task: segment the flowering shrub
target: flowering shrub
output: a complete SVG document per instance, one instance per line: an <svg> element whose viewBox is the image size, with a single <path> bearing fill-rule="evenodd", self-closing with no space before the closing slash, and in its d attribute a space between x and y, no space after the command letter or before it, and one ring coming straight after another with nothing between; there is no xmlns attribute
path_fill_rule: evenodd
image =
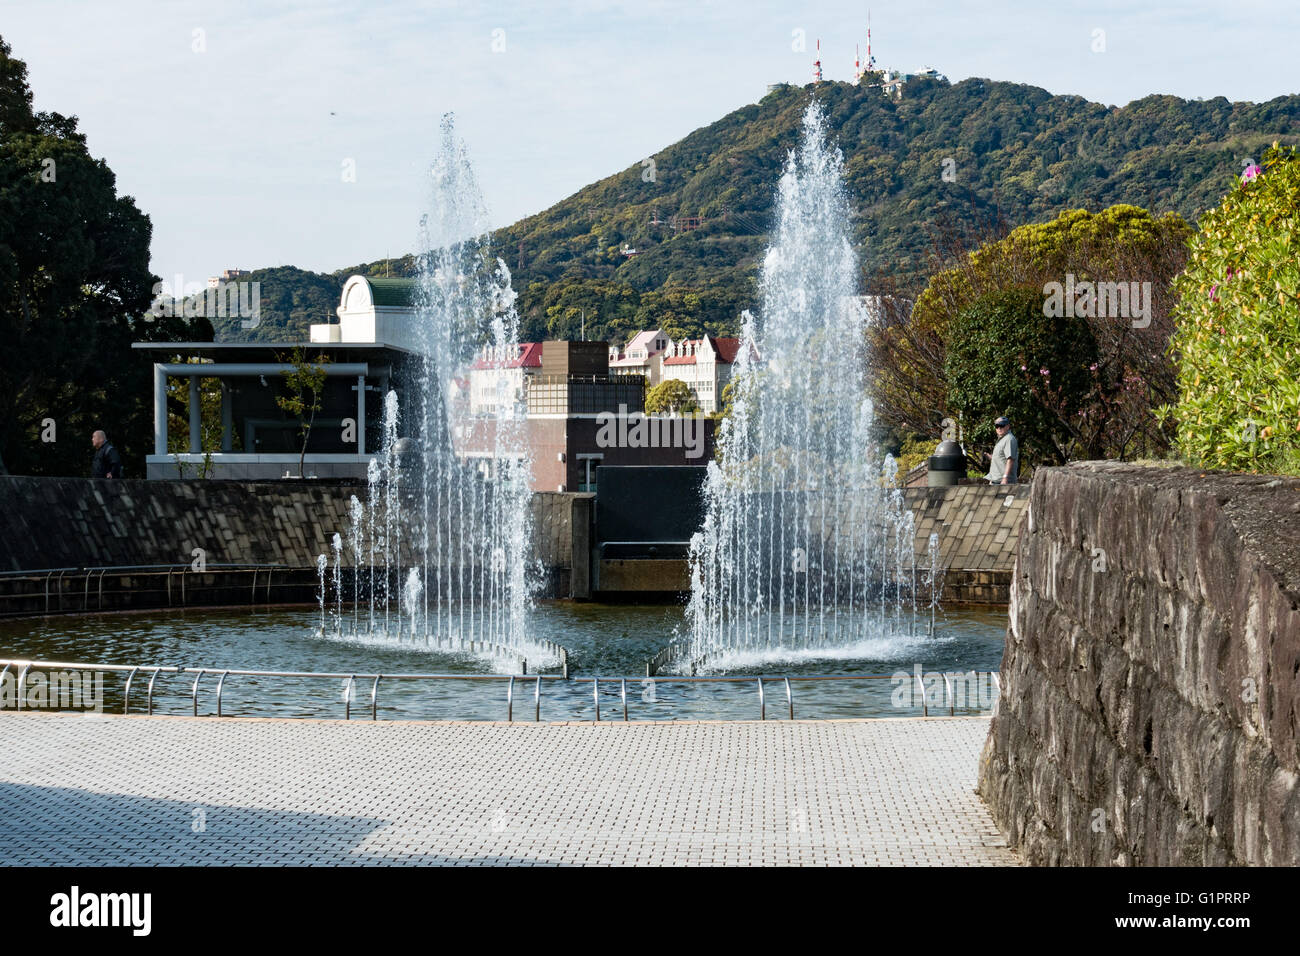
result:
<svg viewBox="0 0 1300 956"><path fill-rule="evenodd" d="M1250 167L1218 207L1202 216L1199 232L1191 239L1188 266L1174 282L1176 331L1170 347L1178 372L1179 398L1174 408L1162 407L1157 413L1178 421L1177 446L1183 457L1208 467L1252 471L1293 471L1300 458L1300 160L1294 147L1279 149L1276 145L1265 155L1263 167Z"/></svg>

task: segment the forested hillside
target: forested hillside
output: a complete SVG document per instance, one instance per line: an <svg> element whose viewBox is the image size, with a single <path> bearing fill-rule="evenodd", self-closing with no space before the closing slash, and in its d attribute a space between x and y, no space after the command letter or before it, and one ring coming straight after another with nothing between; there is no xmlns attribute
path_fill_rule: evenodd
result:
<svg viewBox="0 0 1300 956"><path fill-rule="evenodd" d="M621 340L638 327L661 325L674 334L734 333L739 310L754 304L754 281L765 244L777 181L810 96L819 98L845 158L864 287L884 273L905 287L923 283L934 247L1052 218L1064 208L1101 209L1119 202L1181 215L1192 222L1218 199L1248 158L1257 159L1272 141L1300 143L1300 95L1258 104L1187 100L1155 94L1118 109L1020 84L971 79L954 85L932 80L913 81L900 101L883 98L877 90L840 83L781 88L534 216L497 231L492 245L513 271L526 338L576 337L585 314L587 337ZM380 261L325 276L283 268L263 276L263 334L283 340L298 323L333 309L344 279L352 272L410 274L410 256L387 263Z"/></svg>

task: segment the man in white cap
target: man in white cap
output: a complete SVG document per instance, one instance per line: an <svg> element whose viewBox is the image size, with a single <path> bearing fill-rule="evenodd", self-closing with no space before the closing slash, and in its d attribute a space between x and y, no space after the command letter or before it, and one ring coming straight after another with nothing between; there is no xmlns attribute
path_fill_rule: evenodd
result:
<svg viewBox="0 0 1300 956"><path fill-rule="evenodd" d="M1018 465L1019 461L1018 442L1011 431L1009 420L1005 417L1000 417L995 420L995 427L999 437L992 453L989 473L986 477L989 483L995 485L1016 483L1018 478Z"/></svg>

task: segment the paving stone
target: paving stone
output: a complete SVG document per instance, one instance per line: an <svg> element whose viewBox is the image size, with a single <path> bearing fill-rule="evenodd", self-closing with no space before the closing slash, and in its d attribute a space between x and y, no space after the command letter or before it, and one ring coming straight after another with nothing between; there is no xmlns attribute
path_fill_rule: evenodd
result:
<svg viewBox="0 0 1300 956"><path fill-rule="evenodd" d="M0 713L0 865L557 865L1019 865L974 791L978 758L989 728L989 718L884 719L853 721L502 724L130 717L86 721L75 715Z"/></svg>

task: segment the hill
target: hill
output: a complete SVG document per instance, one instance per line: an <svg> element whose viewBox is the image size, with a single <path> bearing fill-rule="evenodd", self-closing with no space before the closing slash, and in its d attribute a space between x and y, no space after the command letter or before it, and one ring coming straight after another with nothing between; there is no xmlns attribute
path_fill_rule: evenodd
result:
<svg viewBox="0 0 1300 956"><path fill-rule="evenodd" d="M668 146L655 156L589 186L544 211L495 232L492 245L513 271L525 338L576 336L585 317L588 338L622 339L635 328L661 325L674 334L733 334L740 309L753 305L754 281L766 242L776 186L786 154L797 142L800 118L811 96L820 100L845 159L846 176L855 207L854 230L866 288L881 273L914 288L924 279L936 242L969 241L998 229L1051 219L1063 209L1129 203L1159 213L1173 210L1191 221L1216 203L1248 157L1257 158L1269 143L1300 143L1300 95L1257 104L1151 95L1119 109L1021 84L972 79L955 84L922 78L909 83L901 100L886 99L873 89L841 83L781 88ZM287 328L312 308L324 276L282 269L263 280L263 311L268 332ZM383 260L333 274L335 294L351 270L383 275ZM393 261L392 274L410 274L412 259ZM277 291L271 281L294 287Z"/></svg>

